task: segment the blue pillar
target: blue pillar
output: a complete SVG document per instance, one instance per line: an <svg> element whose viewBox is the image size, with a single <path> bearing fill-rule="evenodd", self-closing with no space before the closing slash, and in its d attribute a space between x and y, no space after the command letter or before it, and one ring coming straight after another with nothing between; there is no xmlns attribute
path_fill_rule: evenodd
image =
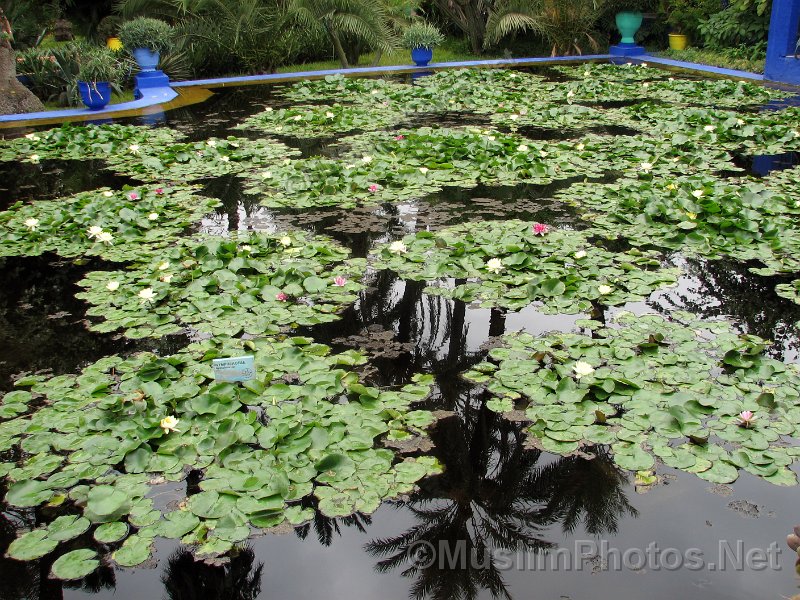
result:
<svg viewBox="0 0 800 600"><path fill-rule="evenodd" d="M800 60L794 58L800 22L800 0L774 0L772 7L765 70L765 79L795 84L800 84Z"/></svg>

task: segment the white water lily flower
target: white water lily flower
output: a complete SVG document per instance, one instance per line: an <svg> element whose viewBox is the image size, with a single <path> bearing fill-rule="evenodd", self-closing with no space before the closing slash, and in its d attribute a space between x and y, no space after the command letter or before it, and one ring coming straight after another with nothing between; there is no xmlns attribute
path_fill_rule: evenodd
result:
<svg viewBox="0 0 800 600"><path fill-rule="evenodd" d="M640 67L641 66L643 68L647 68L648 66L648 64L646 63L641 63Z"/></svg>
<svg viewBox="0 0 800 600"><path fill-rule="evenodd" d="M279 132L283 130L283 126L281 125L276 125L274 130Z"/></svg>
<svg viewBox="0 0 800 600"><path fill-rule="evenodd" d="M691 192L691 194L692 196L699 199L700 198L704 195L704 190L695 190Z"/></svg>
<svg viewBox="0 0 800 600"><path fill-rule="evenodd" d="M239 147L239 143L237 142L232 141L228 143L232 147L237 148Z"/></svg>
<svg viewBox="0 0 800 600"><path fill-rule="evenodd" d="M371 163L373 159L371 156L366 155L361 158L362 162L366 164Z"/></svg>
<svg viewBox="0 0 800 600"><path fill-rule="evenodd" d="M399 241L392 242L389 246L389 252L396 254L402 254L407 252L407 246L403 241L399 240Z"/></svg>
<svg viewBox="0 0 800 600"><path fill-rule="evenodd" d="M590 364L586 362L582 361L577 361L573 366L573 372L576 379L580 379L583 377L592 375L595 371L594 367Z"/></svg>
<svg viewBox="0 0 800 600"><path fill-rule="evenodd" d="M38 141L40 138L34 133L30 133L23 136L27 139L34 141Z"/></svg>
<svg viewBox="0 0 800 600"><path fill-rule="evenodd" d="M574 97L575 93L573 90L569 90L567 94L567 98L570 98Z"/></svg>
<svg viewBox="0 0 800 600"><path fill-rule="evenodd" d="M241 248L242 251L250 253L252 251L252 247L249 245L243 245Z"/></svg>
<svg viewBox="0 0 800 600"><path fill-rule="evenodd" d="M265 110L265 112L273 112L274 109L271 107L267 107Z"/></svg>
<svg viewBox="0 0 800 600"><path fill-rule="evenodd" d="M106 289L109 291L115 291L120 288L120 283L117 281L109 281L106 285Z"/></svg>
<svg viewBox="0 0 800 600"><path fill-rule="evenodd" d="M265 179L270 178L272 177L272 173L269 171L264 171L266 172L262 172L261 177Z"/></svg>
<svg viewBox="0 0 800 600"><path fill-rule="evenodd" d="M378 89L373 89L372 91L371 89L371 94L374 95L378 94L379 93L380 93Z"/></svg>
<svg viewBox="0 0 800 600"><path fill-rule="evenodd" d="M329 111L328 110L325 114L326 118L331 119L335 117L335 115L333 112Z"/></svg>
<svg viewBox="0 0 800 600"><path fill-rule="evenodd" d="M113 241L113 235L109 232L103 231L97 235L97 240L100 242L107 244L111 244Z"/></svg>
<svg viewBox="0 0 800 600"><path fill-rule="evenodd" d="M40 222L37 218L29 218L24 221L24 225L31 231L35 231L37 229Z"/></svg>
<svg viewBox="0 0 800 600"><path fill-rule="evenodd" d="M598 288L598 292L602 295L607 295L611 293L612 293L613 289L611 286L607 285L600 285Z"/></svg>
<svg viewBox="0 0 800 600"><path fill-rule="evenodd" d="M648 162L644 162L640 164L640 169L645 172L649 172L653 168L653 164Z"/></svg>
<svg viewBox="0 0 800 600"><path fill-rule="evenodd" d="M542 151L539 152L539 156L542 158L544 158L548 156L548 154L547 152L542 150Z"/></svg>
<svg viewBox="0 0 800 600"><path fill-rule="evenodd" d="M153 221L154 221L158 220L159 216L159 214L154 212L148 215L148 220Z"/></svg>
<svg viewBox="0 0 800 600"><path fill-rule="evenodd" d="M144 302L151 302L155 298L156 294L153 289L148 287L143 289L138 293L138 297Z"/></svg>
<svg viewBox="0 0 800 600"><path fill-rule="evenodd" d="M34 154L29 157L30 161L34 163L38 163L40 159L39 155L35 154Z"/></svg>
<svg viewBox="0 0 800 600"><path fill-rule="evenodd" d="M282 236L279 241L282 246L287 247L292 245L292 241L290 237L288 236Z"/></svg>
<svg viewBox="0 0 800 600"><path fill-rule="evenodd" d="M293 117L294 122L295 121L299 121L303 120L303 116L301 115L297 115Z"/></svg>
<svg viewBox="0 0 800 600"><path fill-rule="evenodd" d="M709 132L711 132L715 130L715 126L711 125L708 125L704 126L704 131Z"/></svg>
<svg viewBox="0 0 800 600"><path fill-rule="evenodd" d="M668 81L671 82L675 81L675 78L674 77L670 77L669 76Z"/></svg>
<svg viewBox="0 0 800 600"><path fill-rule="evenodd" d="M220 161L225 162L229 162L230 158L227 156L221 156L220 159Z"/></svg>
<svg viewBox="0 0 800 600"><path fill-rule="evenodd" d="M215 147L216 145L216 141L212 139L210 139L206 141L206 144L210 147Z"/></svg>
<svg viewBox="0 0 800 600"><path fill-rule="evenodd" d="M501 272L504 268L501 258L493 258L486 262L486 266L487 270L491 272L496 274Z"/></svg>
<svg viewBox="0 0 800 600"><path fill-rule="evenodd" d="M420 167L419 169L420 173L425 174L430 170L426 167Z"/></svg>
<svg viewBox="0 0 800 600"><path fill-rule="evenodd" d="M138 154L141 147L137 144L132 144L130 145L129 146L129 151L134 154Z"/></svg>
<svg viewBox="0 0 800 600"><path fill-rule="evenodd" d="M486 137L490 141L495 141L496 137L492 135Z"/></svg>
<svg viewBox="0 0 800 600"><path fill-rule="evenodd" d="M163 271L169 268L170 267L170 263L168 261L164 261L158 265L158 270Z"/></svg>
<svg viewBox="0 0 800 600"><path fill-rule="evenodd" d="M520 152L525 152L529 150L529 147L527 146L528 145L522 144L518 146L517 150Z"/></svg>
<svg viewBox="0 0 800 600"><path fill-rule="evenodd" d="M87 231L87 236L90 238L97 238L103 231L102 227L96 226L91 226Z"/></svg>
<svg viewBox="0 0 800 600"><path fill-rule="evenodd" d="M649 87L650 83L648 82L644 82L642 85L642 87L646 88Z"/></svg>
<svg viewBox="0 0 800 600"><path fill-rule="evenodd" d="M579 143L578 145L577 143L576 149L579 151L581 151L585 149L585 145L583 143Z"/></svg>
<svg viewBox="0 0 800 600"><path fill-rule="evenodd" d="M113 192L109 191L105 191L101 194L105 197L111 197L113 196Z"/></svg>
<svg viewBox="0 0 800 600"><path fill-rule="evenodd" d="M575 251L574 258L577 259L581 259L586 257L588 253L584 250L580 250L576 252Z"/></svg>
<svg viewBox="0 0 800 600"><path fill-rule="evenodd" d="M745 123L746 122L742 119L737 119L737 125L739 126L743 126Z"/></svg>
<svg viewBox="0 0 800 600"><path fill-rule="evenodd" d="M509 118L513 121L514 121L518 120L520 115L516 114L511 114Z"/></svg>
<svg viewBox="0 0 800 600"><path fill-rule="evenodd" d="M160 421L160 426L164 431L165 433L169 433L173 431L180 432L180 431L177 427L179 420L173 416L167 416Z"/></svg>
<svg viewBox="0 0 800 600"><path fill-rule="evenodd" d="M172 274L166 274L162 276L161 275L160 280L165 283L170 283L174 275Z"/></svg>

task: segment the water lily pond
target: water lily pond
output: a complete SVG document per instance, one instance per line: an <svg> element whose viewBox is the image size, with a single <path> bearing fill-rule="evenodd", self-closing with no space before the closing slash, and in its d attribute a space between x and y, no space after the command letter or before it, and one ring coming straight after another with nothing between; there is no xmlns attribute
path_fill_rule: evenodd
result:
<svg viewBox="0 0 800 600"><path fill-rule="evenodd" d="M800 415L800 116L793 92L741 81L704 78L638 65L583 64L539 69L449 71L389 79L331 77L293 84L221 90L203 104L140 120L18 131L0 140L0 461L0 598L533 598L788 598L799 592L794 553L784 540L800 520L797 505ZM227 381L217 359L252 359L252 372L240 381Z"/></svg>

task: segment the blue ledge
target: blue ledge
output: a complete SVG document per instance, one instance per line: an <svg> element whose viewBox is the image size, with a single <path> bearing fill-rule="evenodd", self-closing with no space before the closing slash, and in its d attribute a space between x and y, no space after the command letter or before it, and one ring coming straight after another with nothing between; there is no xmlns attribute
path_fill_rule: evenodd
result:
<svg viewBox="0 0 800 600"><path fill-rule="evenodd" d="M172 87L195 87L224 86L228 84L240 84L313 78L324 77L330 75L361 75L391 73L402 73L435 69L489 66L501 66L514 65L518 66L564 62L579 62L593 60L607 60L611 57L608 53L600 55L590 55L555 57L481 60L439 63L431 63L425 67L416 67L412 65L399 65L342 69L333 69L287 73L280 73L174 82Z"/></svg>
<svg viewBox="0 0 800 600"><path fill-rule="evenodd" d="M745 71L735 70L695 63L686 62L670 59L652 56L645 57L630 57L644 62L669 66L719 75L728 77L758 81L762 81L765 79L763 75Z"/></svg>
<svg viewBox="0 0 800 600"><path fill-rule="evenodd" d="M48 120L75 117L88 117L100 119L113 116L122 112L150 107L170 101L177 97L178 93L168 86L166 87L146 88L141 90L143 95L140 99L124 103L109 105L102 110L74 109L5 115L0 115L0 122L32 121L42 119Z"/></svg>

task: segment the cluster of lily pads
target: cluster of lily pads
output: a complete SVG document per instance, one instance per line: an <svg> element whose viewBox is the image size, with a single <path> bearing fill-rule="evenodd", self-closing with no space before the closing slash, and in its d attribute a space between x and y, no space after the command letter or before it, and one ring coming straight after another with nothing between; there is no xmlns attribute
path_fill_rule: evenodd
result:
<svg viewBox="0 0 800 600"><path fill-rule="evenodd" d="M93 305L86 314L102 319L91 326L94 331L106 332L122 329L129 338L159 337L180 331L187 325L204 332L229 335L277 333L281 326L311 325L336 319L338 312L356 299L364 269L364 259L346 260L349 253L343 248L329 240L309 237L299 233L272 235L251 233L232 238L204 237L182 239L148 260L134 262L123 271L92 271L77 284L87 289L76 295Z"/></svg>
<svg viewBox="0 0 800 600"><path fill-rule="evenodd" d="M755 336L738 334L725 322L703 322L687 313L672 314L675 323L653 315L638 317L624 312L617 315L615 325L605 326L596 321L580 321L589 334L555 333L539 337L521 333L504 336L502 346L489 351L490 359L464 375L471 381L483 384L495 398L487 403L490 409L506 413L519 406L531 422L528 432L535 445L554 453L566 455L592 444L610 445L615 462L622 468L651 475L657 461L716 483L730 483L737 480L740 468L777 485L796 485L796 474L790 469L800 451L790 440L800 435L800 368L768 357L765 353L767 342Z"/></svg>
<svg viewBox="0 0 800 600"><path fill-rule="evenodd" d="M463 224L435 232L420 232L375 249L371 262L375 268L392 270L405 279L436 282L427 292L454 298L467 302L478 301L484 306L499 306L517 310L533 303L541 303L543 312L552 314L591 311L594 304L612 306L645 298L657 288L675 283L678 269L662 268L657 253L640 251L612 252L594 245L584 232L550 228L546 224L517 221L495 221Z"/></svg>
<svg viewBox="0 0 800 600"><path fill-rule="evenodd" d="M419 376L396 392L366 387L349 368L365 360L356 350L337 354L307 338L212 339L194 344L175 355L163 357L145 353L127 359L109 356L89 366L78 376L28 377L17 381L12 401L23 408L20 416L0 423L0 450L20 445L24 458L0 463L0 473L10 482L4 501L17 508L58 507L62 516L18 537L7 550L11 558L35 560L69 541L69 551L54 562L51 575L64 579L82 578L97 567L99 555L107 555L121 566L136 566L149 558L155 537L175 538L197 546L197 556L212 557L225 553L259 529L309 520L315 506L327 517L373 512L383 500L410 491L417 480L440 469L434 458L398 459L392 451L375 445L376 438L400 439L419 434L434 421L431 413L409 409L428 395L433 376ZM199 492L180 499L165 513L155 508L152 496L159 484L182 481L189 470L204 470ZM213 358L253 355L257 377L242 384L215 381L212 369Z"/></svg>

